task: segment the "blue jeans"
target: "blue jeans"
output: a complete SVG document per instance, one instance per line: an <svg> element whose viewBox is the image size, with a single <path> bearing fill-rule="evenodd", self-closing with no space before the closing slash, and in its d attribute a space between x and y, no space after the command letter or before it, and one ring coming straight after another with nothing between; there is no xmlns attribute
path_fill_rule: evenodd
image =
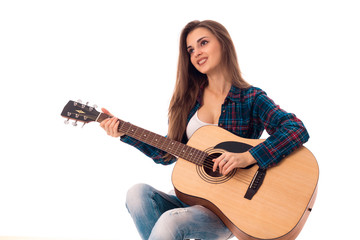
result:
<svg viewBox="0 0 360 240"><path fill-rule="evenodd" d="M185 239L222 240L228 239L233 236L230 231L216 215L209 210L199 205L189 206L180 201L175 195L169 195L157 190L150 186L145 184L138 184L131 188L128 192L126 201L126 205L129 212L134 221L140 235L143 240L181 240Z"/></svg>

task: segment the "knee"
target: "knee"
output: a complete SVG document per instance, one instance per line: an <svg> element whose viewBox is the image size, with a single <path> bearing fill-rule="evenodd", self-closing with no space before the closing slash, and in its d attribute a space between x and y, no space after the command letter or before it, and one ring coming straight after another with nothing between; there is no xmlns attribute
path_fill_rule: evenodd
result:
<svg viewBox="0 0 360 240"><path fill-rule="evenodd" d="M149 197L152 193L153 192L152 187L146 184L136 184L128 190L126 197L126 207L127 207L129 211L138 209L142 209L143 203L144 205L144 200L148 199Z"/></svg>
<svg viewBox="0 0 360 240"><path fill-rule="evenodd" d="M184 208L176 208L163 213L156 223L152 231L151 235L149 239L183 239L188 233L188 220L189 216L188 209Z"/></svg>
<svg viewBox="0 0 360 240"><path fill-rule="evenodd" d="M127 203L129 201L131 201L140 197L144 197L146 195L150 192L152 191L152 187L146 184L145 184L139 183L141 184L137 184L130 188L127 193L126 199Z"/></svg>

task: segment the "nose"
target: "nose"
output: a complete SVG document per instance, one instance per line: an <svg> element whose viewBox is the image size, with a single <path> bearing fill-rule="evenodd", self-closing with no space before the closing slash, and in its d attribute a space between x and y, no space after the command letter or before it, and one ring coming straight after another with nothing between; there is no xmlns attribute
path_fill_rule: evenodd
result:
<svg viewBox="0 0 360 240"><path fill-rule="evenodd" d="M194 55L196 57L197 57L201 55L202 53L203 52L199 49L195 49L194 52L195 50Z"/></svg>

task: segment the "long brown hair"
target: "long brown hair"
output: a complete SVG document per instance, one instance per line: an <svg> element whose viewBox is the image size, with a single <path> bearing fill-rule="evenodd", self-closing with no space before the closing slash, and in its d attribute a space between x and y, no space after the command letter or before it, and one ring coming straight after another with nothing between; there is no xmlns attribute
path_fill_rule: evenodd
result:
<svg viewBox="0 0 360 240"><path fill-rule="evenodd" d="M190 111L195 105L201 86L207 86L208 82L206 75L201 73L191 64L186 42L188 34L195 29L202 27L211 31L216 37L220 43L222 48L222 62L233 81L232 84L240 88L248 88L250 85L242 78L234 45L228 32L224 26L217 22L211 20L199 21L195 20L187 24L182 31L180 38L180 43L176 82L174 92L170 102L168 115L169 121L168 137L177 141L181 141L185 132L187 123L187 118Z"/></svg>

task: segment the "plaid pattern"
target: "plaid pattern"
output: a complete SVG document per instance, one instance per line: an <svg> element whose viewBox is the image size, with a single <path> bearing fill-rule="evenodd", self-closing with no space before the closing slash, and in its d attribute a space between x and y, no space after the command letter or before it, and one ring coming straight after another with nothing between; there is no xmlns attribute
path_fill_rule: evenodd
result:
<svg viewBox="0 0 360 240"><path fill-rule="evenodd" d="M262 143L250 149L250 152L257 161L260 167L265 168L275 165L282 159L299 147L309 139L309 135L303 124L294 114L285 112L269 98L264 91L255 87L251 87L247 89L242 89L232 86L232 87L222 106L219 122L219 126L241 137L255 139L259 139L265 129L270 136ZM120 140L135 147L151 158L157 163L160 163L165 165L173 163L176 159L166 162L163 160L164 152L147 144L138 141L128 136L123 136ZM201 105L202 93L201 92L194 107L190 112L188 118L188 122ZM183 142L188 142L185 136Z"/></svg>

